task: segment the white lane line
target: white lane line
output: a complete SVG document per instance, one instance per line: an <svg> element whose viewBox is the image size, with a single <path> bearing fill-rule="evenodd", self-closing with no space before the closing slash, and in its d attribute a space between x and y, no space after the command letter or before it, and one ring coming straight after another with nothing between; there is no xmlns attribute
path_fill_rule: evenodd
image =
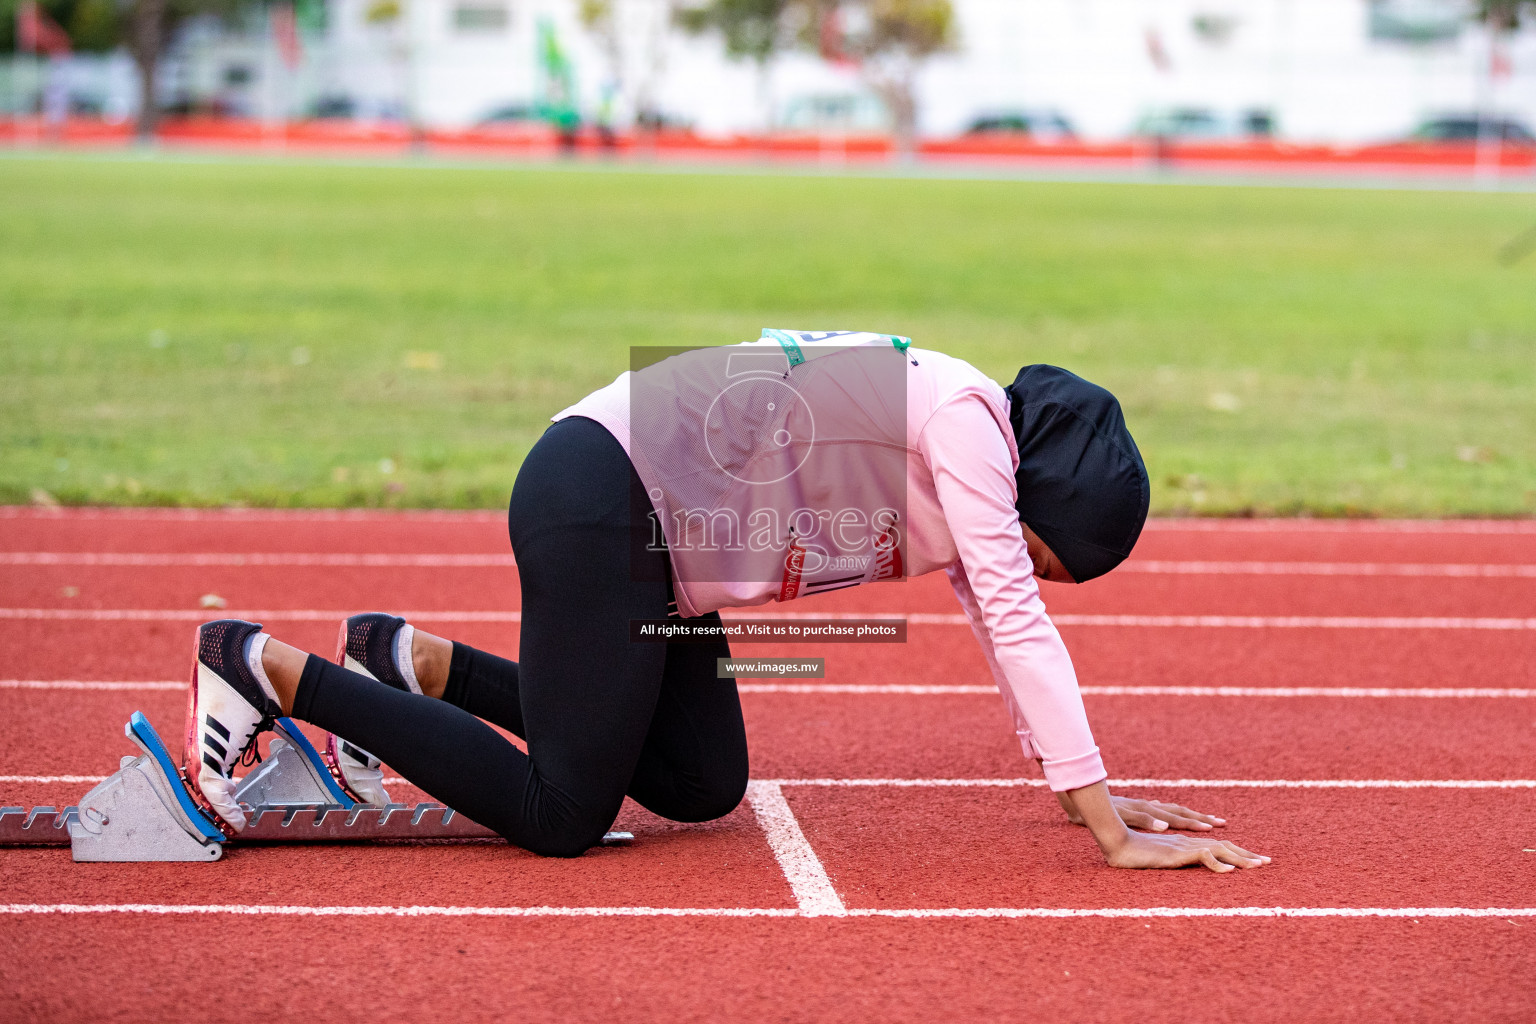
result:
<svg viewBox="0 0 1536 1024"><path fill-rule="evenodd" d="M105 780L108 775L0 775L0 784L94 784ZM402 777L385 777L381 780L388 785L415 785Z"/></svg>
<svg viewBox="0 0 1536 1024"><path fill-rule="evenodd" d="M11 775L9 776L0 776L0 784L44 784L67 783L94 784L105 780L109 776L103 775ZM388 785L415 785L405 778L396 776L386 776L381 781Z"/></svg>
<svg viewBox="0 0 1536 1024"><path fill-rule="evenodd" d="M1436 789L1469 790L1536 789L1536 779L1490 780L1454 780L1324 779L1312 780L1260 779L1184 779L1112 778L1105 781L1115 788L1214 788L1291 789ZM916 778L807 778L761 780L779 786L931 788L1043 788L1048 784L1044 778L964 778L948 779Z"/></svg>
<svg viewBox="0 0 1536 1024"><path fill-rule="evenodd" d="M1085 696L1161 696L1251 698L1493 699L1536 699L1536 689L1504 688L1268 687L1085 685L1078 688ZM951 695L997 695L996 685L849 684L738 683L738 692L758 694ZM0 689L83 691L182 691L188 684L183 681L105 681L0 679Z"/></svg>
<svg viewBox="0 0 1536 1024"><path fill-rule="evenodd" d="M1160 615L1064 614L1051 616L1052 621L1061 626L1097 626L1147 628L1229 628L1284 629L1418 630L1536 630L1536 618L1450 617L1288 616ZM964 615L951 616L964 624Z"/></svg>
<svg viewBox="0 0 1536 1024"><path fill-rule="evenodd" d="M189 683L185 681L105 681L0 679L0 689L102 691L172 691L185 690Z"/></svg>
<svg viewBox="0 0 1536 1024"><path fill-rule="evenodd" d="M507 512L487 510L436 510L432 508L401 508L392 511L375 508L132 508L102 507L80 508L38 508L33 505L0 505L0 519L77 520L149 519L176 522L226 522L231 519L261 522L407 522L451 522L455 524L506 524ZM1153 517L1146 522L1146 529L1155 533L1360 533L1536 534L1536 520L1524 519L1214 519L1191 519L1187 517Z"/></svg>
<svg viewBox="0 0 1536 1024"><path fill-rule="evenodd" d="M511 553L428 553L410 554L388 553L215 552L196 553L0 551L0 565L45 566L193 567L258 567L262 566L341 567L506 568L517 564ZM1119 567L1122 573L1166 575L1226 575L1496 578L1536 578L1536 565L1524 564L1263 561L1132 560Z"/></svg>
<svg viewBox="0 0 1536 1024"><path fill-rule="evenodd" d="M942 788L1044 788L1048 783L1042 778L783 778L751 781L747 797L756 811L760 804L769 810L757 812L767 830L764 813L784 827L780 834L793 858L808 852L812 863L816 859L780 792L775 802L772 792L784 786L839 787ZM1255 789L1386 789L1513 790L1536 789L1536 779L1479 780L1475 779L1196 779L1112 778L1106 782L1112 787ZM108 777L103 775L0 775L0 784L97 783ZM805 877L811 885L818 870L823 881L826 877L818 862ZM401 777L385 777L385 784L410 784Z"/></svg>
<svg viewBox="0 0 1536 1024"><path fill-rule="evenodd" d="M1536 689L1471 687L1467 688L1315 687L1154 686L1104 686L1081 686L1080 691L1086 695L1117 696L1159 696L1307 698L1311 697L1392 699L1403 698L1429 699L1484 698L1536 698Z"/></svg>
<svg viewBox="0 0 1536 1024"><path fill-rule="evenodd" d="M0 777L0 783L15 784L94 784L102 781L108 777L103 775L6 775Z"/></svg>
<svg viewBox="0 0 1536 1024"><path fill-rule="evenodd" d="M1409 698L1432 699L1472 698L1536 698L1536 689L1505 688L1264 687L1084 685L1078 688L1084 696L1170 696L1248 698ZM846 684L738 683L738 691L744 693L899 695L997 695L996 685Z"/></svg>
<svg viewBox="0 0 1536 1024"><path fill-rule="evenodd" d="M462 906L328 906L223 904L201 905L160 904L0 904L0 914L92 914L223 915L326 917L777 917L813 916L791 908L740 908L578 907L537 906L528 907Z"/></svg>
<svg viewBox="0 0 1536 1024"><path fill-rule="evenodd" d="M1264 628L1387 629L1536 631L1536 618L1445 617L1278 616L1061 614L1050 616L1056 625L1143 628ZM213 617L214 609L122 609L0 608L0 619L44 621L206 621ZM911 625L968 625L964 614L888 613L779 613L759 615L731 615L731 619L862 621L872 619L904 619ZM494 623L520 623L521 611L430 610L397 612L403 618L427 621ZM345 611L304 609L248 610L244 609L220 609L222 615L283 621L338 621L353 613Z"/></svg>
<svg viewBox="0 0 1536 1024"><path fill-rule="evenodd" d="M748 683L738 682L737 688L740 693L833 694L858 694L939 695L998 694L998 686L889 684L880 685L836 684Z"/></svg>
<svg viewBox="0 0 1536 1024"><path fill-rule="evenodd" d="M907 909L850 909L846 915L850 917L923 918L1273 918L1497 918L1536 917L1536 907L1503 908L1421 907L1227 907L1059 908L1041 907L1037 908L939 908Z"/></svg>
<svg viewBox="0 0 1536 1024"><path fill-rule="evenodd" d="M74 507L40 508L33 506L0 506L0 519L61 520L141 520L187 522L266 521L287 523L318 522L350 522L407 523L434 522L505 525L507 517L506 511L405 509L391 510L365 509L162 508L158 507Z"/></svg>
<svg viewBox="0 0 1536 1024"><path fill-rule="evenodd" d="M1050 617L1056 625L1134 628L1199 628L1536 631L1536 618L1461 617L1272 616L1059 614ZM206 621L219 615L281 621L340 621L352 611L301 609L252 610L248 609L122 609L0 608L0 619L40 621ZM729 619L864 621L874 619L904 619L911 625L967 625L964 614L886 613L780 613L757 615L731 615ZM488 623L520 623L521 611L428 610L395 612L405 618L426 621Z"/></svg>
<svg viewBox="0 0 1536 1024"><path fill-rule="evenodd" d="M208 621L220 617L241 617L256 620L299 621L341 621L356 611L300 609L257 610L243 609L78 609L56 608L0 608L0 619L44 621ZM516 623L521 621L521 613L517 611L427 611L395 612L406 619L425 621L489 623Z"/></svg>
<svg viewBox="0 0 1536 1024"><path fill-rule="evenodd" d="M242 904L0 904L0 915L68 915L101 914L277 916L306 917L441 917L578 918L601 917L674 918L697 917L730 918L799 918L820 917L914 919L1071 919L1266 918L1507 919L1536 917L1536 907L1120 907L928 908L908 909L854 908L832 915L791 908L676 908L633 906L626 907L384 906L321 906Z"/></svg>
<svg viewBox="0 0 1536 1024"><path fill-rule="evenodd" d="M31 565L162 567L282 566L471 568L516 566L512 554L257 553L157 553L16 551L0 553L0 565Z"/></svg>
<svg viewBox="0 0 1536 1024"><path fill-rule="evenodd" d="M284 509L230 508L85 507L40 508L33 506L0 506L0 519L63 520L113 520L136 519L188 522L219 522L231 520L293 522L431 522L505 524L506 511L468 510ZM1153 517L1147 520L1145 530L1153 532L1313 533L1318 532L1377 533L1536 534L1536 520L1453 520L1323 519L1282 518L1246 519Z"/></svg>
<svg viewBox="0 0 1536 1024"><path fill-rule="evenodd" d="M748 785L746 796L797 901L800 913L806 916L842 916L847 912L820 861L804 835L778 783L752 780Z"/></svg>
<svg viewBox="0 0 1536 1024"><path fill-rule="evenodd" d="M1150 560L1127 560L1117 571L1140 574L1193 575L1352 576L1486 578L1536 578L1536 565L1522 564L1357 563L1343 562L1269 561L1182 561Z"/></svg>
<svg viewBox="0 0 1536 1024"><path fill-rule="evenodd" d="M1177 615L1091 614L1064 613L1050 615L1051 621L1059 626L1143 628L1366 629L1404 630L1409 629L1449 630L1536 630L1536 618L1450 617L1278 616ZM910 625L968 625L968 619L961 613L903 613L895 612L844 613L781 612L754 615L746 608L726 617L732 619L865 621L875 619L904 619Z"/></svg>
<svg viewBox="0 0 1536 1024"><path fill-rule="evenodd" d="M1416 534L1526 535L1536 534L1536 520L1374 520L1352 519L1229 519L1149 518L1144 529L1153 532L1246 533L1361 533Z"/></svg>
<svg viewBox="0 0 1536 1024"><path fill-rule="evenodd" d="M104 775L0 775L0 784L95 784L103 781L110 776ZM387 776L381 780L385 785L415 785L403 777Z"/></svg>

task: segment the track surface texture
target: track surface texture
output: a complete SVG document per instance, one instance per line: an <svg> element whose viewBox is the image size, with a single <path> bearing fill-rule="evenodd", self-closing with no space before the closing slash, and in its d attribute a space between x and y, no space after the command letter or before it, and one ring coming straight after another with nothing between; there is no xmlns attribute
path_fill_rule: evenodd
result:
<svg viewBox="0 0 1536 1024"><path fill-rule="evenodd" d="M1131 562L1101 582L1043 588L1077 664L1090 717L1117 792L1184 803L1228 818L1223 834L1275 859L1258 871L1134 873L1106 868L1086 831L1068 824L1015 742L1001 701L941 578L875 586L752 613L908 617L905 645L739 646L737 654L825 656L824 680L741 680L755 779L744 804L719 822L678 826L627 804L616 823L637 839L571 860L544 860L498 842L237 848L217 864L75 865L64 848L0 849L0 1020L204 1020L234 1005L243 1019L302 1013L342 1020L1064 1020L1533 1020L1536 1003L1536 523L1176 521L1153 521ZM181 733L189 639L201 617L261 615L278 637L329 655L338 616L371 609L411 612L425 629L516 656L520 588L497 514L0 510L0 804L71 804L128 751L121 724L142 709L166 737ZM395 779L395 799L425 798Z"/></svg>

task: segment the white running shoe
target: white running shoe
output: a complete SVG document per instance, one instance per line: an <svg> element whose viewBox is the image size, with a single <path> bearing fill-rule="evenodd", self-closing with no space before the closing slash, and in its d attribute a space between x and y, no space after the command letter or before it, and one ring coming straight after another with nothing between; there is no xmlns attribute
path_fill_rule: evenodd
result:
<svg viewBox="0 0 1536 1024"><path fill-rule="evenodd" d="M228 837L245 828L246 815L234 797L233 768L244 758L255 754L255 740L283 713L276 694L264 672L254 671L251 663L258 665L267 637L260 624L239 620L216 620L197 627L194 663L189 691L187 727L182 769L191 794Z"/></svg>
<svg viewBox="0 0 1536 1024"><path fill-rule="evenodd" d="M349 670L404 691L422 693L410 665L413 629L404 619L380 613L366 613L349 617L340 626L336 663ZM324 758L333 776L355 799L367 804L384 804L390 801L382 782L381 761L365 750L331 733L326 744Z"/></svg>
<svg viewBox="0 0 1536 1024"><path fill-rule="evenodd" d="M325 748L324 759L333 776L354 799L361 803L381 806L390 803L390 797L383 784L382 762L365 750L331 734Z"/></svg>

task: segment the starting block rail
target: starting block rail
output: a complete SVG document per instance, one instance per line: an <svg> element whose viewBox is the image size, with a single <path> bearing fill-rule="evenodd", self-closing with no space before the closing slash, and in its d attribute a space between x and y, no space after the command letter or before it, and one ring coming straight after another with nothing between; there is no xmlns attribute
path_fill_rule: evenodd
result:
<svg viewBox="0 0 1536 1024"><path fill-rule="evenodd" d="M91 789L75 806L0 807L0 846L70 846L75 861L114 862L213 861L221 858L227 845L308 842L395 842L499 839L496 833L438 803L369 805L353 802L331 777L316 751L290 719L278 719L268 758L238 782L234 796L247 810L247 825L231 840L225 837L192 798L159 736L141 713L135 712L123 731L144 753L123 758L118 771ZM608 832L603 844L625 843L634 837L628 832Z"/></svg>
<svg viewBox="0 0 1536 1024"><path fill-rule="evenodd" d="M262 805L247 808L248 823L235 839L235 843L395 841L461 839L497 839L497 834L438 803L425 802L414 805L401 804L344 806L337 804L293 805ZM28 845L71 846L71 827L80 824L79 806L59 808L45 805L31 808L0 806L0 846ZM614 838L626 837L628 833L609 833Z"/></svg>

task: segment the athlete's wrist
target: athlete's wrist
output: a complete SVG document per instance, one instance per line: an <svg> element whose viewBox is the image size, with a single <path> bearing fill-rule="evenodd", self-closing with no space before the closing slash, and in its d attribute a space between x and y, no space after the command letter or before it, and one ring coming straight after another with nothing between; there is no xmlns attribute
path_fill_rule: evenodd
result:
<svg viewBox="0 0 1536 1024"><path fill-rule="evenodd" d="M1066 795L1084 824L1088 828L1106 859L1110 860L1131 841L1131 833L1120 817L1111 800L1107 784L1102 781L1089 786L1067 791Z"/></svg>
<svg viewBox="0 0 1536 1024"><path fill-rule="evenodd" d="M1067 792L1063 791L1054 794L1070 823L1077 825L1084 825L1083 821Z"/></svg>

